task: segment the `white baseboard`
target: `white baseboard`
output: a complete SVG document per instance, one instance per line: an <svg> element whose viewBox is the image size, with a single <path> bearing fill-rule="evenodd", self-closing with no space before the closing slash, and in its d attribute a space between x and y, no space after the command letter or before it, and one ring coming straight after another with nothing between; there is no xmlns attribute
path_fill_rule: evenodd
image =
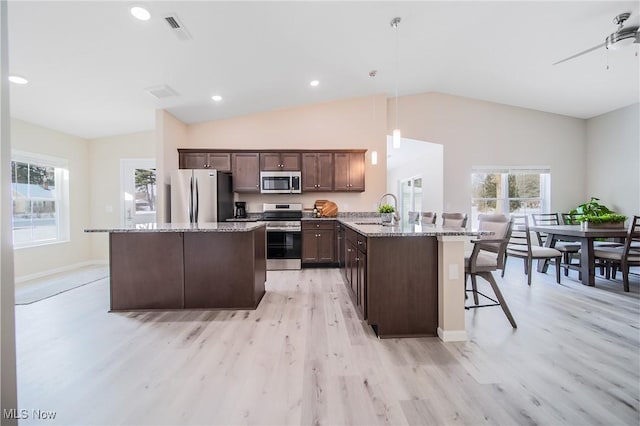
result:
<svg viewBox="0 0 640 426"><path fill-rule="evenodd" d="M437 329L437 334L440 339L445 342L449 342L466 341L467 339L467 334L465 330L442 330L439 326Z"/></svg>
<svg viewBox="0 0 640 426"><path fill-rule="evenodd" d="M69 271L89 266L98 265L108 265L108 260L90 260L92 261L87 261L73 264L36 273L25 275L19 277L15 277L15 284L22 283L28 281L45 277L55 274Z"/></svg>

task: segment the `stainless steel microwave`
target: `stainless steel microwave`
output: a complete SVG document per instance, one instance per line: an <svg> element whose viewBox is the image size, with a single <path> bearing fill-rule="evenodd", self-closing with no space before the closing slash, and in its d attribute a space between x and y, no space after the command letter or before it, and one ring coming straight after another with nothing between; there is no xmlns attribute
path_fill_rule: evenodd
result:
<svg viewBox="0 0 640 426"><path fill-rule="evenodd" d="M276 171L272 172L260 172L260 187L261 193L270 194L301 193L301 172L297 171Z"/></svg>

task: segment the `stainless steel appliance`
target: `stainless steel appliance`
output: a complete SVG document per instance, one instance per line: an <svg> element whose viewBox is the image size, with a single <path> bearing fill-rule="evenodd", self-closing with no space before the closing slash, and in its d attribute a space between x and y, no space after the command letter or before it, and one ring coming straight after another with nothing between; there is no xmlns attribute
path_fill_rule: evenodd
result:
<svg viewBox="0 0 640 426"><path fill-rule="evenodd" d="M263 216L262 221L266 221L267 241L267 270L276 270L301 269L301 254L302 250L301 231L302 203L265 203L263 206Z"/></svg>
<svg viewBox="0 0 640 426"><path fill-rule="evenodd" d="M261 193L270 194L301 193L301 172L297 171L276 171L272 172L260 172L260 187Z"/></svg>
<svg viewBox="0 0 640 426"><path fill-rule="evenodd" d="M175 171L171 174L171 223L192 223L221 222L233 217L233 196L231 175L213 170L180 169Z"/></svg>
<svg viewBox="0 0 640 426"><path fill-rule="evenodd" d="M235 218L245 218L247 217L246 206L246 202L235 202L235 209L236 207L235 214Z"/></svg>

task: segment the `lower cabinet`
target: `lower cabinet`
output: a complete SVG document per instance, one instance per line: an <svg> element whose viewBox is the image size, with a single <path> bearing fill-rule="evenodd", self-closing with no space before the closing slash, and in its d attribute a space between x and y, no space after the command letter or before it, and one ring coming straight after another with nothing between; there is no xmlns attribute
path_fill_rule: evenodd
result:
<svg viewBox="0 0 640 426"><path fill-rule="evenodd" d="M110 294L112 311L144 309L255 309L265 293L266 269L266 232L264 226L251 231L238 232L110 232Z"/></svg>
<svg viewBox="0 0 640 426"><path fill-rule="evenodd" d="M366 238L352 230L347 228L345 231L345 254L344 273L347 286L356 307L363 319L367 319L367 269Z"/></svg>
<svg viewBox="0 0 640 426"><path fill-rule="evenodd" d="M307 264L320 263L332 264L337 261L336 254L336 233L334 221L320 220L306 220L302 222L302 262Z"/></svg>
<svg viewBox="0 0 640 426"><path fill-rule="evenodd" d="M266 279L266 235L264 229L253 232L226 232L218 233L198 232L184 233L184 308L255 309L264 293L264 283Z"/></svg>

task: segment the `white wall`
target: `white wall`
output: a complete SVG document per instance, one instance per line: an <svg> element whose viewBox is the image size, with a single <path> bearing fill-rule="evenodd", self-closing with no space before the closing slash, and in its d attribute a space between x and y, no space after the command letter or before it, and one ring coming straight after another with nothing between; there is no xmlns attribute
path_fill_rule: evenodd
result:
<svg viewBox="0 0 640 426"><path fill-rule="evenodd" d="M121 190L120 160L130 158L155 158L155 134L151 131L97 139L89 141L89 179L91 183L90 214L90 222L92 228L119 227L121 214L120 210L121 196ZM92 246L92 259L104 261L108 260L108 234L90 234Z"/></svg>
<svg viewBox="0 0 640 426"><path fill-rule="evenodd" d="M418 175L422 176L423 182L422 206L420 211L433 211L440 215L443 210L443 147L438 144L403 138L400 149L393 149L389 141L387 145L387 154L393 156L388 160L387 175L387 191L396 194L399 198L399 181ZM405 218L407 212L400 212Z"/></svg>
<svg viewBox="0 0 640 426"><path fill-rule="evenodd" d="M267 112L231 119L207 122L188 126L188 144L180 146L186 148L255 149L367 149L365 165L365 193L341 193L337 192L311 193L292 196L286 195L258 195L238 194L237 199L248 202L248 211L255 212L262 211L262 202L301 201L305 208L311 208L316 199L328 199L336 202L340 211L371 211L376 207L378 199L386 191L386 98L382 95L348 99ZM378 162L376 166L371 165L370 158L372 149L378 151Z"/></svg>
<svg viewBox="0 0 640 426"><path fill-rule="evenodd" d="M156 151L157 171L157 222L169 222L170 218L170 177L172 171L178 169L178 153L176 149L187 146L187 125L179 120L169 113L163 110L156 110L156 130L154 135Z"/></svg>
<svg viewBox="0 0 640 426"><path fill-rule="evenodd" d="M12 148L16 150L53 156L68 160L69 172L69 200L70 240L66 242L29 248L16 249L14 254L15 274L17 280L26 276L42 273L88 262L91 260L90 236L83 231L89 226L90 199L89 146L86 140L38 126L16 119L11 120L11 130Z"/></svg>
<svg viewBox="0 0 640 426"><path fill-rule="evenodd" d="M616 211L627 216L640 215L640 105L636 104L587 120L586 124L587 132L587 191L585 201L592 196L600 198L601 202Z"/></svg>
<svg viewBox="0 0 640 426"><path fill-rule="evenodd" d="M471 191L470 176L472 165L527 165L550 166L552 175L551 192L551 211L566 211L581 203L586 194L586 125L584 120L522 108L437 93L427 93L401 97L399 101L400 109L399 124L403 137L441 144L444 149L444 211L471 212L470 197ZM395 125L390 114L387 124L387 133L391 133Z"/></svg>

